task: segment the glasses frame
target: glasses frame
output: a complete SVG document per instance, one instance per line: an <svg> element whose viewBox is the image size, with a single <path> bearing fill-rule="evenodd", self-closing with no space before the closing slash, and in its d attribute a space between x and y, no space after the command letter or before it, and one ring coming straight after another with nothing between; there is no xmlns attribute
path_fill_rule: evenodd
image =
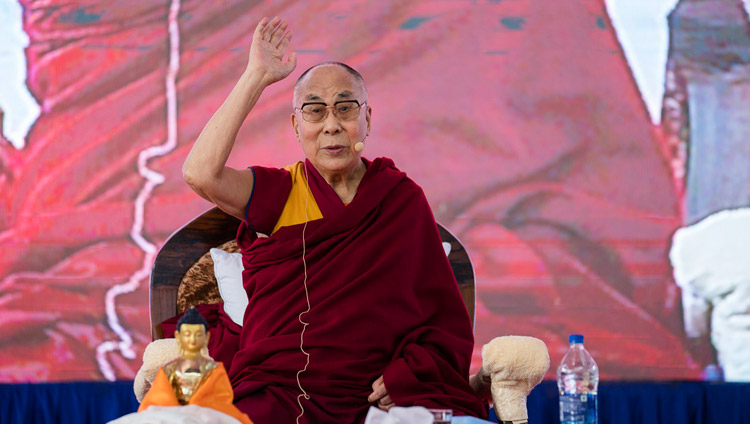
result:
<svg viewBox="0 0 750 424"><path fill-rule="evenodd" d="M330 106L323 102L308 102L304 103L299 107L295 108L295 111L300 111L304 120L311 123L319 123L325 121L331 109L333 113L336 118L340 119L336 111L337 104L346 103L352 103L352 102L357 104L358 110L356 117L359 117L362 107L367 104L367 99L361 103L357 100L353 99L351 100L343 100L335 102L334 104ZM322 105L326 110L325 114L320 120L316 121L312 121L306 118L305 113L301 110L308 105ZM357 119L354 118L350 120Z"/></svg>

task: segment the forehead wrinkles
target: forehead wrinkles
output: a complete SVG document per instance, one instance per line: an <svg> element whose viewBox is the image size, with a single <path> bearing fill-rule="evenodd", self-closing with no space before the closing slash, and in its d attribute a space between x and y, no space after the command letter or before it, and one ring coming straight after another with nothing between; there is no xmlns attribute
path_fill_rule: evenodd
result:
<svg viewBox="0 0 750 424"><path fill-rule="evenodd" d="M343 69L334 65L326 65L312 70L300 83L294 91L294 104L299 107L299 102L303 102L313 98L324 100L336 100L337 97L344 99L350 98L363 101L366 94L366 90L363 83ZM350 95L345 95L347 91Z"/></svg>

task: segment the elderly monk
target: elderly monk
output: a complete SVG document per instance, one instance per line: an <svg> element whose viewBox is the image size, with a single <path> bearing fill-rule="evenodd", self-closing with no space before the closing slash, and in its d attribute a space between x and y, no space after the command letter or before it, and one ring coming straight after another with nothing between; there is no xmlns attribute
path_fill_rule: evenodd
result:
<svg viewBox="0 0 750 424"><path fill-rule="evenodd" d="M485 405L468 384L468 373L473 343L472 326L439 238L434 218L422 190L386 157L370 161L360 156L371 127L372 111L362 77L347 65L336 63L318 64L302 74L295 86L291 124L307 160L280 169L255 166L240 171L225 166L239 129L266 87L288 76L296 66L295 52L284 59L291 35L286 22L278 18L262 19L255 30L246 71L200 135L182 167L186 182L200 195L242 221L237 236L244 263L243 281L249 300L241 329L233 328L223 316L218 319L223 334L213 337L209 351L228 366L238 408L258 424L296 422L362 422L371 404L386 410L394 405L451 408L457 414L486 416Z"/></svg>

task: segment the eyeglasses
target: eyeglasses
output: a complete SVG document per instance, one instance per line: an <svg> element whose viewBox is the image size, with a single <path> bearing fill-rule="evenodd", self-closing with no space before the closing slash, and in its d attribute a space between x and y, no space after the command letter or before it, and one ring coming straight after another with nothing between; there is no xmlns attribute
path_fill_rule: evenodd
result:
<svg viewBox="0 0 750 424"><path fill-rule="evenodd" d="M321 102L305 103L299 108L295 108L295 110L300 110L305 121L313 123L321 122L327 118L329 109L332 109L335 116L344 121L353 120L357 118L361 109L367 102L366 100L361 104L356 100L337 101L333 106L329 106Z"/></svg>

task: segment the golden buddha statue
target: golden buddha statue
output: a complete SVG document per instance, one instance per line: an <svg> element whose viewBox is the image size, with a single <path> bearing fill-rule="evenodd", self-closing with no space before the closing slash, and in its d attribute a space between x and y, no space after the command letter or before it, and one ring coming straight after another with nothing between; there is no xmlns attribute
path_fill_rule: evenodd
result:
<svg viewBox="0 0 750 424"><path fill-rule="evenodd" d="M207 345L210 335L207 322L195 308L189 308L178 321L174 335L180 350L179 356L163 365L159 370L151 388L144 398L138 410L140 413L152 405L163 406L195 405L216 410L238 419L242 424L252 424L251 420L233 405L233 392L223 364L212 360L208 355Z"/></svg>
<svg viewBox="0 0 750 424"><path fill-rule="evenodd" d="M190 308L180 320L174 335L180 349L180 356L164 365L163 368L180 404L184 405L188 403L192 395L197 391L200 386L219 364L208 357L207 346L210 335L207 331L207 325L205 320L195 308Z"/></svg>

